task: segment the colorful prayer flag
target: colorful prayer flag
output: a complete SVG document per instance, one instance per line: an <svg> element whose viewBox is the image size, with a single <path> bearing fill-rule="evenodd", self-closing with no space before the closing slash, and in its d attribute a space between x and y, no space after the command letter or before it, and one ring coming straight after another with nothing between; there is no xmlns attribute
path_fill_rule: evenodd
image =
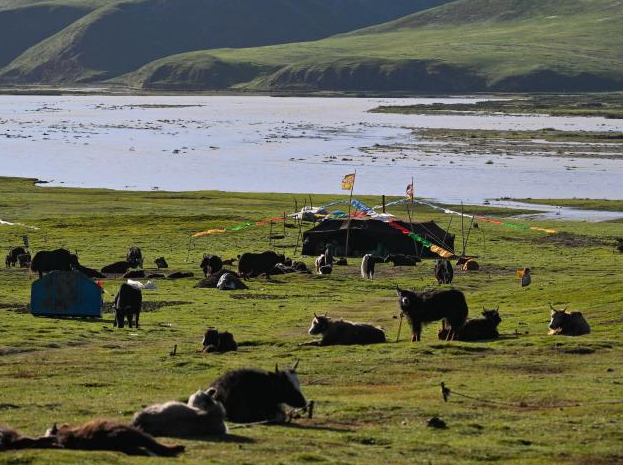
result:
<svg viewBox="0 0 623 465"><path fill-rule="evenodd" d="M352 190L354 186L356 174L355 173L351 174L345 175L342 181L342 190Z"/></svg>
<svg viewBox="0 0 623 465"><path fill-rule="evenodd" d="M406 196L411 200L413 200L414 196L414 184L413 182L409 184L408 184L406 188Z"/></svg>

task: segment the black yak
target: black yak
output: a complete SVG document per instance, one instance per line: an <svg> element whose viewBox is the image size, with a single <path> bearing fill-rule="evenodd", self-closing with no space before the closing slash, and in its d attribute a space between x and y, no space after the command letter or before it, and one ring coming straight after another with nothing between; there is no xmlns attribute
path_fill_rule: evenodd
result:
<svg viewBox="0 0 623 465"><path fill-rule="evenodd" d="M113 307L114 311L114 327L124 328L124 319L127 319L129 328L132 328L133 324L133 318L135 315L135 327L139 328L139 318L142 305L142 291L139 289L126 283L122 283L114 299Z"/></svg>
<svg viewBox="0 0 623 465"><path fill-rule="evenodd" d="M130 270L126 272L123 276L124 279L135 279L144 278L146 277L146 273L142 269L140 270Z"/></svg>
<svg viewBox="0 0 623 465"><path fill-rule="evenodd" d="M311 335L322 335L322 340L310 342L303 345L316 345L320 346L337 345L358 345L382 343L386 342L386 336L382 329L369 324L357 323L341 320L332 321L327 315L321 316L315 315L308 333Z"/></svg>
<svg viewBox="0 0 623 465"><path fill-rule="evenodd" d="M130 268L134 268L143 267L143 258L141 249L138 247L132 246L134 247L130 247L126 255L126 260L128 263Z"/></svg>
<svg viewBox="0 0 623 465"><path fill-rule="evenodd" d="M216 255L211 255L205 254L200 264L200 267L203 271L205 278L219 272L223 267L223 263L222 258Z"/></svg>
<svg viewBox="0 0 623 465"><path fill-rule="evenodd" d="M385 257L384 260L385 263L391 263L395 266L416 266L418 262L422 262L418 257L401 254L390 254Z"/></svg>
<svg viewBox="0 0 623 465"><path fill-rule="evenodd" d="M18 257L27 253L27 252L24 248L20 246L10 248L5 260L5 264L7 268L12 266L16 266L18 262Z"/></svg>
<svg viewBox="0 0 623 465"><path fill-rule="evenodd" d="M76 270L81 272L89 278L105 278L106 276L98 271L78 264L75 268Z"/></svg>
<svg viewBox="0 0 623 465"><path fill-rule="evenodd" d="M499 335L497 328L502 321L499 312L499 308L492 310L483 309L483 318L468 319L460 330L458 335L457 340L462 341L471 341L497 339ZM448 336L449 328L442 328L438 334L439 340L446 340Z"/></svg>
<svg viewBox="0 0 623 465"><path fill-rule="evenodd" d="M590 327L588 323L581 312L566 312L567 308L560 310L555 309L551 304L551 321L549 327L550 330L549 335L555 335L578 336L588 334L590 333Z"/></svg>
<svg viewBox="0 0 623 465"><path fill-rule="evenodd" d="M225 417L225 410L221 403L208 396L204 396L212 403L209 407L203 399L201 409L185 403L173 401L149 406L134 415L132 425L153 436L163 436L181 438L196 438L214 435L226 434L228 430L224 421Z"/></svg>
<svg viewBox="0 0 623 465"><path fill-rule="evenodd" d="M448 284L452 283L454 272L451 262L447 259L436 259L435 262L434 273L439 285L440 284Z"/></svg>
<svg viewBox="0 0 623 465"><path fill-rule="evenodd" d="M232 351L236 351L238 347L233 335L229 332L220 332L215 329L208 329L204 334L202 342L203 347L202 351L207 353L214 352L222 353Z"/></svg>
<svg viewBox="0 0 623 465"><path fill-rule="evenodd" d="M59 426L55 425L45 433L47 437L55 438L59 446L66 449L118 451L131 455L158 456L173 457L184 451L184 446L169 446L159 443L150 435L134 427L114 421L108 420L96 419L81 425L71 426L66 424Z"/></svg>
<svg viewBox="0 0 623 465"><path fill-rule="evenodd" d="M448 339L455 341L468 316L468 307L463 293L458 290L448 290L417 293L405 290L397 289L400 307L410 326L413 334L412 339L413 342L420 341L422 328L422 324L440 320L444 320L444 327L449 326Z"/></svg>
<svg viewBox="0 0 623 465"><path fill-rule="evenodd" d="M190 272L172 272L174 273L170 273L165 277L168 279L182 279L194 277L194 273Z"/></svg>
<svg viewBox="0 0 623 465"><path fill-rule="evenodd" d="M243 253L239 260L238 267L239 275L246 279L264 274L268 280L271 272L277 263L283 263L285 260L285 256L271 251L260 253Z"/></svg>
<svg viewBox="0 0 623 465"><path fill-rule="evenodd" d="M31 449L44 449L57 447L55 438L44 437L36 438L27 437L23 435L18 431L11 428L5 425L0 425L0 452L8 450Z"/></svg>
<svg viewBox="0 0 623 465"><path fill-rule="evenodd" d="M307 402L300 388L300 384L296 371L297 363L290 369L280 371L277 366L274 373L255 369L241 369L229 372L217 379L211 386L214 391L214 398L224 405L227 419L236 423L247 423L263 421L283 422L286 418L284 404L297 408L303 408L307 406Z"/></svg>
<svg viewBox="0 0 623 465"><path fill-rule="evenodd" d="M41 251L37 252L31 262L30 270L34 272L38 272L40 279L44 273L57 270L60 271L70 271L78 265L78 260L76 255L71 254L68 250L61 249L50 251Z"/></svg>
<svg viewBox="0 0 623 465"><path fill-rule="evenodd" d="M156 265L158 270L162 269L166 269L168 268L168 264L165 258L163 257L159 257L154 260L154 262Z"/></svg>
<svg viewBox="0 0 623 465"><path fill-rule="evenodd" d="M361 266L361 276L365 279L374 279L375 270L375 266L376 260L372 254L367 254L363 256Z"/></svg>
<svg viewBox="0 0 623 465"><path fill-rule="evenodd" d="M309 273L310 272L307 266L304 262L296 261L294 261L291 266L292 266L293 269L299 272L305 273Z"/></svg>
<svg viewBox="0 0 623 465"><path fill-rule="evenodd" d="M32 260L31 254L27 251L26 253L18 255L17 258L18 263L20 268L29 268Z"/></svg>
<svg viewBox="0 0 623 465"><path fill-rule="evenodd" d="M124 274L130 269L130 264L126 261L119 261L105 266L100 270L104 274Z"/></svg>

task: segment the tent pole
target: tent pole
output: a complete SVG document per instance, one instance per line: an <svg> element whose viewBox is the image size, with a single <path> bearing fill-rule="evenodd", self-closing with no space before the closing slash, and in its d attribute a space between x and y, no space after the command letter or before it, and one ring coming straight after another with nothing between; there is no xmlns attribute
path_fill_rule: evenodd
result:
<svg viewBox="0 0 623 465"><path fill-rule="evenodd" d="M386 197L384 194L382 197L382 211L385 215L386 211Z"/></svg>
<svg viewBox="0 0 623 465"><path fill-rule="evenodd" d="M475 217L473 215L471 221L468 231L464 247L464 254L465 252L467 247L471 232Z"/></svg>
<svg viewBox="0 0 623 465"><path fill-rule="evenodd" d="M461 257L464 257L465 245L464 226L464 208L462 200L461 202L461 226L462 246L462 250Z"/></svg>

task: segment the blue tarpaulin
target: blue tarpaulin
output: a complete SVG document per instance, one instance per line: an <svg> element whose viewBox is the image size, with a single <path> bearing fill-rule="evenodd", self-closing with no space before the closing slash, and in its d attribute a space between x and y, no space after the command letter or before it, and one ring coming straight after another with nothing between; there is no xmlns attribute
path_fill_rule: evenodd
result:
<svg viewBox="0 0 623 465"><path fill-rule="evenodd" d="M37 315L79 316L96 317L101 317L103 304L102 292L100 287L79 271L54 271L33 282L31 289L31 313Z"/></svg>

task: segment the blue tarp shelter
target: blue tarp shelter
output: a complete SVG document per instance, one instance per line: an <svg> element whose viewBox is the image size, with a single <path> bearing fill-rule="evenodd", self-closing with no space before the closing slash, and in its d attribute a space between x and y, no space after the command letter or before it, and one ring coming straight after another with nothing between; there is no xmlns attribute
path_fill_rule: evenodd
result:
<svg viewBox="0 0 623 465"><path fill-rule="evenodd" d="M102 292L100 287L79 271L52 271L34 282L31 287L31 314L38 315L76 316L91 317L101 317L103 304Z"/></svg>

